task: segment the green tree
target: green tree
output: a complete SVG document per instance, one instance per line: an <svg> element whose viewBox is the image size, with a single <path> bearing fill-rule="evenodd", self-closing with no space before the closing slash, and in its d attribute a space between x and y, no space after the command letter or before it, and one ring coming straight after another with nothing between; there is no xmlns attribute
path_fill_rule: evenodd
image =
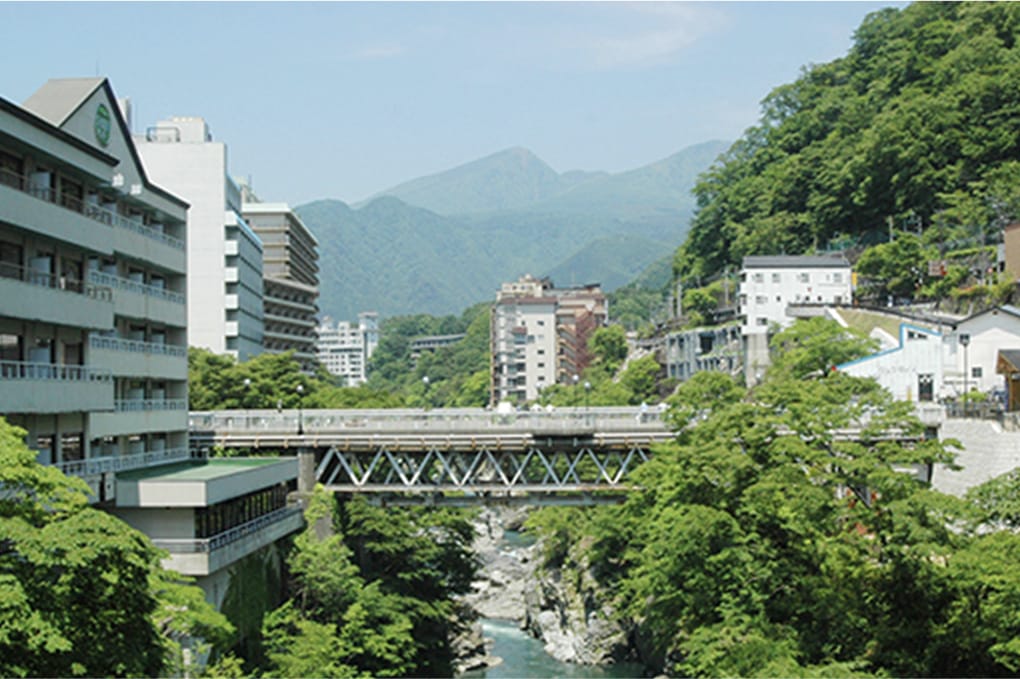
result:
<svg viewBox="0 0 1020 679"><path fill-rule="evenodd" d="M7 676L154 676L181 668L180 644L183 638L200 636L223 645L233 632L226 620L206 603L201 592L160 569L160 554L145 536L107 513L88 506L88 488L80 479L67 477L55 468L36 463L35 454L24 443L25 431L0 420L0 484L4 489L0 504L0 619L0 674Z"/></svg>

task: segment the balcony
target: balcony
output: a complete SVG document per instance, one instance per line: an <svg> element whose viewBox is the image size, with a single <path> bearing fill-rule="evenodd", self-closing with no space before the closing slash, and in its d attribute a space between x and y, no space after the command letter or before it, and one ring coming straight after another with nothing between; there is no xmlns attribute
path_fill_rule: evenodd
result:
<svg viewBox="0 0 1020 679"><path fill-rule="evenodd" d="M0 168L0 204L3 204L5 221L30 231L80 247L104 253L112 253L113 231L111 223L100 221L101 227L87 214L81 200L70 196L60 196L50 187L33 186L29 178Z"/></svg>
<svg viewBox="0 0 1020 679"><path fill-rule="evenodd" d="M125 399L114 401L113 412L92 413L91 422L91 433L92 437L115 436L120 435L182 431L187 429L187 399Z"/></svg>
<svg viewBox="0 0 1020 679"><path fill-rule="evenodd" d="M109 288L66 278L10 264L4 263L0 265L0 299L4 300L3 315L14 318L91 329L109 329L113 324L112 292Z"/></svg>
<svg viewBox="0 0 1020 679"><path fill-rule="evenodd" d="M90 366L63 365L9 361L0 361L0 413L44 413L87 412L113 409L113 383L110 371Z"/></svg>
<svg viewBox="0 0 1020 679"><path fill-rule="evenodd" d="M222 569L285 536L300 530L305 523L300 507L286 507L271 512L253 520L207 539L152 539L156 547L167 550L171 555L163 561L163 566L191 576L204 576Z"/></svg>
<svg viewBox="0 0 1020 679"><path fill-rule="evenodd" d="M187 347L96 335L91 335L89 343L91 349L90 362L99 367L108 368L114 374L120 375L154 377L183 380L187 378Z"/></svg>
<svg viewBox="0 0 1020 679"><path fill-rule="evenodd" d="M172 448L168 449L131 454L91 458L80 460L62 462L52 465L67 475L80 476L91 476L105 473L131 470L151 467L191 459L191 453L188 448Z"/></svg>
<svg viewBox="0 0 1020 679"><path fill-rule="evenodd" d="M88 273L89 282L96 285L105 286L113 290L114 305L113 310L115 314L136 318L143 318L162 322L172 326L185 327L186 321L185 294L154 286L100 271L93 270Z"/></svg>

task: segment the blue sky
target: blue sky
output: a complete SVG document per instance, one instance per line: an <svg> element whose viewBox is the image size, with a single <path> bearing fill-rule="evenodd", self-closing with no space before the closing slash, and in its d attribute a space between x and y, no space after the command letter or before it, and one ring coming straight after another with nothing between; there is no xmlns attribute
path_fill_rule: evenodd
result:
<svg viewBox="0 0 1020 679"><path fill-rule="evenodd" d="M512 146L527 147L561 173L570 169L624 171L664 158L687 146L712 139L734 140L758 120L760 100L774 87L796 79L803 65L826 62L847 53L855 29L868 13L885 6L903 7L904 3L847 2L455 3L269 3L0 3L0 41L7 57L0 81L0 96L20 103L50 77L108 76L118 96L132 98L135 132L175 114L204 116L215 138L229 145L231 173L251 179L262 199L300 204L325 197L354 202L401 182L454 167Z"/></svg>

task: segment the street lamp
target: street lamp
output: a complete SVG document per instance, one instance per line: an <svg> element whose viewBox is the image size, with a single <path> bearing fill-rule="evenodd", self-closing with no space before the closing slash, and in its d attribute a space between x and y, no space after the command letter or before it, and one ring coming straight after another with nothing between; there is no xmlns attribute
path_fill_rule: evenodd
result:
<svg viewBox="0 0 1020 679"><path fill-rule="evenodd" d="M964 417L966 417L968 410L967 400L969 387L968 380L969 375L968 356L968 348L970 341L970 335L962 332L959 336L959 343L962 345L964 353L964 379L963 402L963 411Z"/></svg>
<svg viewBox="0 0 1020 679"><path fill-rule="evenodd" d="M585 408L586 414L589 409L589 401L590 393L592 386L589 381L584 381L585 397Z"/></svg>
<svg viewBox="0 0 1020 679"><path fill-rule="evenodd" d="M430 378L426 375L422 377L423 389L423 410L427 412L429 403L428 398L428 390L430 383Z"/></svg>
<svg viewBox="0 0 1020 679"><path fill-rule="evenodd" d="M298 413L298 425L297 434L300 436L304 434L303 425L303 412L302 414L303 396L304 388L302 384L298 384L295 389L298 395L298 406L299 404Z"/></svg>

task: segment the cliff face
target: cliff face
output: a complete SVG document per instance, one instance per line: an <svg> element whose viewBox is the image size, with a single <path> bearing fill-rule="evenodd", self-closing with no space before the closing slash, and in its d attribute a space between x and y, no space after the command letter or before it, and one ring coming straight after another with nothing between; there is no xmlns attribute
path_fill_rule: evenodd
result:
<svg viewBox="0 0 1020 679"><path fill-rule="evenodd" d="M532 585L525 589L525 614L524 626L530 633L545 642L547 652L559 660L575 663L597 665L637 659L629 626L621 622L612 604L612 595L594 577L584 558L579 564L569 562L561 569L537 571Z"/></svg>

